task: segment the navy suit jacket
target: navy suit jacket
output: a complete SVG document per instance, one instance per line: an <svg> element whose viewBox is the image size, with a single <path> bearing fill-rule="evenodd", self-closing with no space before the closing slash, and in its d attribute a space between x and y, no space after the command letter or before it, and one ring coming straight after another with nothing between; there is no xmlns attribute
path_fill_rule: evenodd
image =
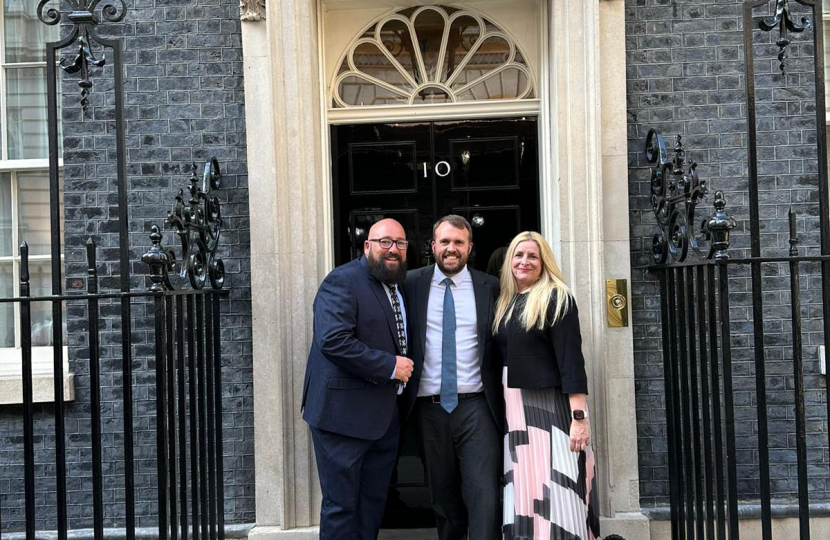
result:
<svg viewBox="0 0 830 540"><path fill-rule="evenodd" d="M334 269L325 279L318 290L314 303L313 340L307 363L302 402L304 420L315 428L361 439L377 440L387 431L394 413L397 394L396 386L390 378L396 365L395 355L401 355L393 310L381 283L370 274L365 256Z"/></svg>

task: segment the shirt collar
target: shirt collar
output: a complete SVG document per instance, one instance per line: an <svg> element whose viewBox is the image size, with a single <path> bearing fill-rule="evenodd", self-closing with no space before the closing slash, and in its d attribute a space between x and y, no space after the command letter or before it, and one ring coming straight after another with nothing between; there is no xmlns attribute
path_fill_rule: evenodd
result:
<svg viewBox="0 0 830 540"><path fill-rule="evenodd" d="M463 269L458 273L450 278L455 286L458 287L471 278L469 269L466 264ZM433 283L440 284L448 277L439 268L436 263L434 268Z"/></svg>

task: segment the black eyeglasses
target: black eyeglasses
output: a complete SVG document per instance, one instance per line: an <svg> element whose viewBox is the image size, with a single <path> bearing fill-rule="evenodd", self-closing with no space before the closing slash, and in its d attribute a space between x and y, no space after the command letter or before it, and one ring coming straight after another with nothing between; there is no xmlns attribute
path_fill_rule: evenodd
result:
<svg viewBox="0 0 830 540"><path fill-rule="evenodd" d="M382 249L390 249L394 243L399 250L406 250L408 246L408 241L404 240L394 240L387 238L382 238L380 239L368 239L368 241L373 242L377 242Z"/></svg>

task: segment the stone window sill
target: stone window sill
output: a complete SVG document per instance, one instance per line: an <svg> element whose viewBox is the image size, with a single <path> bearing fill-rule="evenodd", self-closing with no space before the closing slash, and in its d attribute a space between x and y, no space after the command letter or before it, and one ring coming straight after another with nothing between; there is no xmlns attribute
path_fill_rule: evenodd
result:
<svg viewBox="0 0 830 540"><path fill-rule="evenodd" d="M23 404L21 354L20 349L0 349L0 405ZM52 367L53 357L53 347L36 347L32 349L33 367L32 387L33 391L33 403L45 403L54 402L54 376ZM64 401L74 401L74 374L69 372L68 365L68 349L64 347L63 356L64 360L63 379L63 387Z"/></svg>

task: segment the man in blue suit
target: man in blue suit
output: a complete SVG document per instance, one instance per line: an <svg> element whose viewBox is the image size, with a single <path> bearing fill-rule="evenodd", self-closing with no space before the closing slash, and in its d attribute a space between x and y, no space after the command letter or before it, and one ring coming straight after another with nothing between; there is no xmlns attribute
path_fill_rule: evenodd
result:
<svg viewBox="0 0 830 540"><path fill-rule="evenodd" d="M413 363L407 356L407 338L404 299L398 286L405 280L407 244L404 228L396 220L384 219L372 226L364 245L364 257L336 268L323 280L314 302L313 340L306 370L302 403L304 420L310 425L323 497L321 511L320 540L373 540L377 538L397 452L400 427L397 396L412 374Z"/></svg>

